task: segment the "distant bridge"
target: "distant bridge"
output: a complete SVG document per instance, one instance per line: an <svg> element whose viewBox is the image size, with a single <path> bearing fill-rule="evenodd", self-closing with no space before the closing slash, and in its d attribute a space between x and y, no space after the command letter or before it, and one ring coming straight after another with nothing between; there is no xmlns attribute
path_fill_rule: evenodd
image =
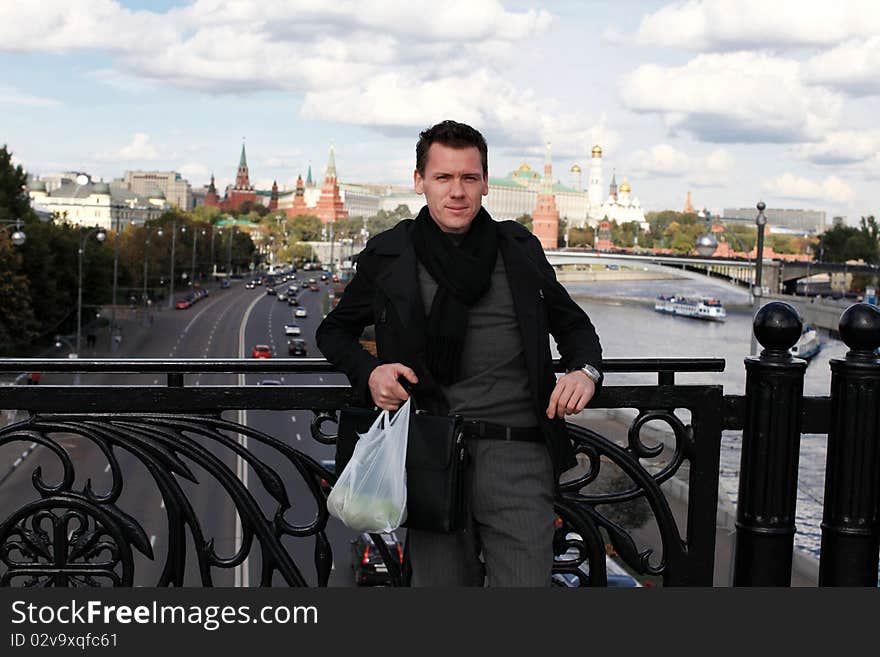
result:
<svg viewBox="0 0 880 657"><path fill-rule="evenodd" d="M606 252L602 251L561 249L545 251L550 265L611 264L645 267L649 269L664 270L673 267L688 273L724 279L736 285L748 287L754 279L755 260L742 258L716 258L688 255L676 255L645 253ZM880 272L880 267L873 265L852 265L824 262L798 262L775 260L763 258L762 277L764 285L770 292L791 293L795 291L797 281L818 273L871 273L876 277Z"/></svg>

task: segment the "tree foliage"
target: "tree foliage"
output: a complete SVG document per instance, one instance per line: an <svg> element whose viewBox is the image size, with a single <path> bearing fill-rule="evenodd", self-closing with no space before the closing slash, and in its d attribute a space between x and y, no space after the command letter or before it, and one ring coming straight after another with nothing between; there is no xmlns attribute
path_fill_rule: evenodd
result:
<svg viewBox="0 0 880 657"><path fill-rule="evenodd" d="M878 235L880 231L876 218L872 215L867 217L862 217L858 227L842 225L837 225L823 233L819 245L820 257L823 261L836 262L845 262L849 260L862 260L870 265L880 262L880 245L878 245Z"/></svg>
<svg viewBox="0 0 880 657"><path fill-rule="evenodd" d="M367 228L368 232L371 237L375 235L391 228L404 219L412 218L413 216L407 205L400 204L393 211L379 210L377 214L367 219Z"/></svg>

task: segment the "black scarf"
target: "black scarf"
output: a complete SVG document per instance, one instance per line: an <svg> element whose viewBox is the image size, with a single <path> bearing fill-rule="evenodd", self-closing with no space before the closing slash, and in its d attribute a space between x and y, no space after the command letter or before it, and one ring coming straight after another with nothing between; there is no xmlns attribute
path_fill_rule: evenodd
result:
<svg viewBox="0 0 880 657"><path fill-rule="evenodd" d="M433 300L427 324L427 366L434 378L443 385L449 385L460 379L461 363L468 318L468 308L477 302L490 288L498 250L497 225L482 207L473 220L468 231L458 245L437 224L431 217L427 206L424 206L415 220L413 242L417 257L439 286Z"/></svg>

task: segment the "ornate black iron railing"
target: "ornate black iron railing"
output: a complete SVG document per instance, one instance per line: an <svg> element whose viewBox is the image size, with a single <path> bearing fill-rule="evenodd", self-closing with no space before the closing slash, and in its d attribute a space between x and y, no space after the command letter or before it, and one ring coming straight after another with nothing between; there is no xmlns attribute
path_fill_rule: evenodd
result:
<svg viewBox="0 0 880 657"><path fill-rule="evenodd" d="M228 412L312 410L311 436L317 443L334 444L329 423L350 398L348 385L186 386L188 374L278 372L292 375L334 371L320 359L238 360L32 360L0 361L0 371L123 373L166 372L168 385L9 386L0 388L0 409L15 409L25 416L0 427L0 449L23 443L33 455L17 467L31 474L29 487L19 474L14 492L6 474L0 486L0 584L19 586L93 586L249 584L242 572L254 570L259 585L327 585L339 547L329 539L326 495L336 475L283 435L269 435ZM724 396L719 385L675 385L675 372L723 371L722 359L608 360L605 372L657 372L657 385L606 386L590 407L635 409L625 442L614 442L583 426L570 425L570 435L583 467L561 484L556 506L561 522L554 539L558 556L553 571L563 580L599 585L606 582L605 557L608 543L634 572L660 577L665 585L712 585L721 430L744 429L735 578L737 584L787 584L790 579L797 446L800 432L829 433L829 466L823 546L823 584L860 583L877 570L878 518L880 363L872 352L880 343L877 309L860 305L840 333L853 350L836 368L831 397L803 398L801 362L788 356L788 348L799 337L799 320L791 307L770 303L759 316L755 334L766 348L760 358L747 359L747 396ZM640 545L615 510L638 501L656 523L661 549ZM679 528L660 485L686 470L688 489L687 527ZM408 582L407 566L376 536L374 542L395 585ZM671 445L647 441L641 434L648 423L668 425ZM139 507L151 489L161 501L160 526ZM853 453L868 465L857 496L851 492ZM146 524L164 537L158 554ZM857 578L845 567L854 556L860 561ZM597 485L612 469L614 486ZM229 517L236 517L234 537L228 534ZM864 416L857 428L847 418Z"/></svg>

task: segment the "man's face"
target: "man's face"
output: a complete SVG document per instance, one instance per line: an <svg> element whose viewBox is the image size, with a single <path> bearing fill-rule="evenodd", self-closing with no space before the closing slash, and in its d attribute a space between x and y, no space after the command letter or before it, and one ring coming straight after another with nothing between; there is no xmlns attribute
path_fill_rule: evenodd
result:
<svg viewBox="0 0 880 657"><path fill-rule="evenodd" d="M488 181L483 172L480 152L476 147L452 148L439 143L433 143L429 148L423 177L417 170L414 174L415 191L424 195L431 215L443 232L461 234L466 232L481 206L481 197L488 194Z"/></svg>

